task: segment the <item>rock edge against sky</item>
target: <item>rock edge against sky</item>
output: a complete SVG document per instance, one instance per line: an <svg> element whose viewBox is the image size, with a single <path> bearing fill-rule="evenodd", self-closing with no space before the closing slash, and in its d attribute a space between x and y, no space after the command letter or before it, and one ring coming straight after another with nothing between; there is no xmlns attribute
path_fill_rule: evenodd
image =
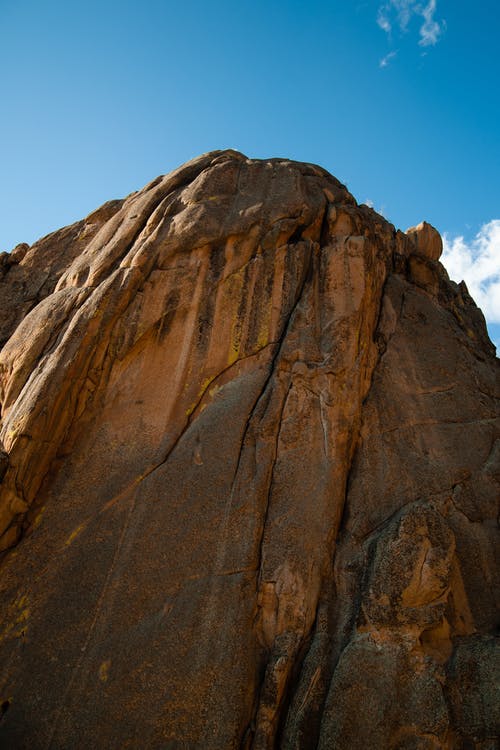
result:
<svg viewBox="0 0 500 750"><path fill-rule="evenodd" d="M250 160L234 151L205 154L122 201L111 201L78 223L2 257L0 273L1 527L1 732L8 747L211 748L490 748L498 734L497 531L499 460L498 363L481 314L464 285L451 282L439 261L441 242L436 230L424 223L404 234L367 206L359 205L337 180L317 166L281 160Z"/></svg>

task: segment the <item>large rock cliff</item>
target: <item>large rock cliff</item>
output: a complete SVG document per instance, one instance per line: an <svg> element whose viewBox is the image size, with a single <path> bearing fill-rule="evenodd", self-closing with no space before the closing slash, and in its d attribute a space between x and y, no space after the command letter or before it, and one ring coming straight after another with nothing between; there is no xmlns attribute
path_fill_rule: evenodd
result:
<svg viewBox="0 0 500 750"><path fill-rule="evenodd" d="M499 728L496 562L500 449L498 364L481 315L463 284L452 283L439 261L440 235L426 223L402 233L368 207L359 204L335 178L316 166L281 160L251 160L233 151L206 154L121 201L110 202L77 224L0 257L1 548L0 697L3 715L0 736L6 748L142 748L365 749L494 748Z"/></svg>

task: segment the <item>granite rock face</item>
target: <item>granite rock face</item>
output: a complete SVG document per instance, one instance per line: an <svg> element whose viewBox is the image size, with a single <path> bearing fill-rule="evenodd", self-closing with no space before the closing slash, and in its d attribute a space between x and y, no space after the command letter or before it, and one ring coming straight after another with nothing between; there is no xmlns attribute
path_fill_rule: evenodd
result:
<svg viewBox="0 0 500 750"><path fill-rule="evenodd" d="M0 740L9 748L225 748L350 750L360 748L495 748L499 729L498 600L499 367L481 315L464 285L451 282L438 259L441 247L438 232L425 223L405 234L353 198L337 180L317 166L281 160L250 160L234 151L205 154L122 201L110 202L81 222L0 258L0 531L1 537Z"/></svg>

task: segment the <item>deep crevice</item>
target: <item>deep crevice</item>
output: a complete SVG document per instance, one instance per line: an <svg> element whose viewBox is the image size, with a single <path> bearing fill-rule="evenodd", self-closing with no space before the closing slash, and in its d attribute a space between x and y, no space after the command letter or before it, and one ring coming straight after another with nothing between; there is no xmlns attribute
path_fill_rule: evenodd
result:
<svg viewBox="0 0 500 750"><path fill-rule="evenodd" d="M283 414L285 409L289 394L293 384L291 380L289 386L284 397L280 412L276 434L274 450L270 472L270 477L266 500L264 513L262 519L262 532L260 540L257 558L257 570L259 573L257 583L259 586L262 572L263 553L265 533L269 515L270 506L274 484L274 472L278 456L279 443L281 431Z"/></svg>
<svg viewBox="0 0 500 750"><path fill-rule="evenodd" d="M5 716L11 705L11 701L12 700L8 699L2 702L0 706L0 723L2 722Z"/></svg>
<svg viewBox="0 0 500 750"><path fill-rule="evenodd" d="M233 477L232 485L233 487L240 468L245 443L249 429L261 400L266 396L266 392L270 382L275 372L278 360L288 333L291 327L296 311L301 300L306 283L308 279L311 265L312 253L312 249L309 247L309 255L303 275L295 301L289 314L283 332L277 342L278 345L269 365L269 372L259 392L248 417L246 420L240 444L240 448L235 470Z"/></svg>

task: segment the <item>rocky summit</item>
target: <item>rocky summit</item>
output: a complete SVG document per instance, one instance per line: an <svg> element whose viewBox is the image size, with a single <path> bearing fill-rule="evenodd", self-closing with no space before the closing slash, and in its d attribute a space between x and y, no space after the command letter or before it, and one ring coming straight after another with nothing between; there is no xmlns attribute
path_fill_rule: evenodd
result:
<svg viewBox="0 0 500 750"><path fill-rule="evenodd" d="M438 232L425 222L402 233L366 205L358 205L343 185L320 167L281 159L253 160L231 150L201 156L124 199L108 203L80 222L0 257L0 546L0 659L1 747L36 750L141 749L434 750L438 748L496 749L499 726L498 576L499 367L482 315L463 284L452 283L439 261L442 245Z"/></svg>

